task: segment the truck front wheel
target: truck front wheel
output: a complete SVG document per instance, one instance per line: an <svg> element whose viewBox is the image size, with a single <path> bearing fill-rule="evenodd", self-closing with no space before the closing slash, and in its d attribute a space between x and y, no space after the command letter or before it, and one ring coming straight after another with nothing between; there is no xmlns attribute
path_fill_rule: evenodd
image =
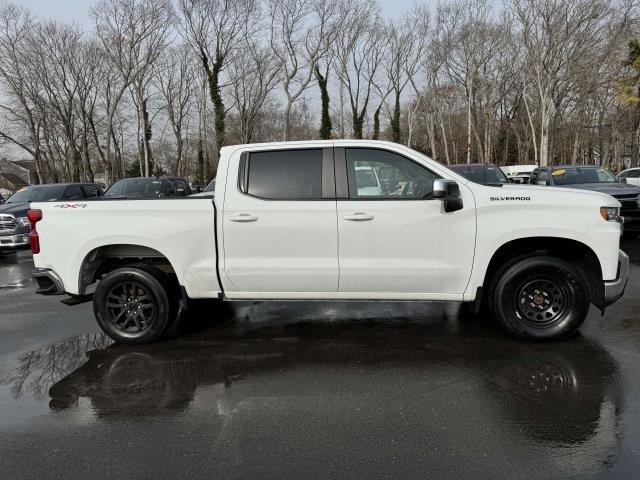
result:
<svg viewBox="0 0 640 480"><path fill-rule="evenodd" d="M167 289L160 280L150 273L142 269L133 267L127 267L115 270L106 275L97 285L93 299L94 313L99 325L106 334L117 342L131 344L143 344L152 342L160 338L170 324L172 311Z"/></svg>
<svg viewBox="0 0 640 480"><path fill-rule="evenodd" d="M501 327L510 335L520 339L541 341L566 338L574 334L584 321L589 309L589 291L585 280L579 272L568 263L555 257L539 255L522 259L511 265L499 274L495 283L490 304L493 315Z"/></svg>

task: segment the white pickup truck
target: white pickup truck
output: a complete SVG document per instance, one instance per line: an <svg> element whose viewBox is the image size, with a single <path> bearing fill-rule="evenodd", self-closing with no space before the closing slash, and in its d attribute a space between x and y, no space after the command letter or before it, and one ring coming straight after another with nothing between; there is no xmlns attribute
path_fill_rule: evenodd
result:
<svg viewBox="0 0 640 480"><path fill-rule="evenodd" d="M614 197L594 192L512 185L493 187L474 184L425 156L402 145L373 141L333 140L227 146L221 150L215 196L156 200L102 200L73 202L33 203L29 215L39 294L70 294L77 302L90 299L89 287L97 282L92 297L96 319L107 334L122 343L146 343L159 339L173 324L192 299L215 298L222 300L354 300L447 301L468 302L473 312L487 311L509 335L522 339L543 340L568 337L580 327L592 303L602 311L622 295L627 281L628 257L618 248L621 231L620 204ZM356 173L364 167L375 170L381 190L373 196L368 186L359 185Z"/></svg>

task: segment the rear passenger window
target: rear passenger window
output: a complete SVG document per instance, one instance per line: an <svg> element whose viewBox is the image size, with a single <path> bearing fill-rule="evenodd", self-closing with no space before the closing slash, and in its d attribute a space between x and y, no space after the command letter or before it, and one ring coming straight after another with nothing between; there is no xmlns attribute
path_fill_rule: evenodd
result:
<svg viewBox="0 0 640 480"><path fill-rule="evenodd" d="M246 190L248 194L265 199L289 199L310 200L322 198L322 149L317 149L297 150L287 150L251 153L248 158L248 170Z"/></svg>

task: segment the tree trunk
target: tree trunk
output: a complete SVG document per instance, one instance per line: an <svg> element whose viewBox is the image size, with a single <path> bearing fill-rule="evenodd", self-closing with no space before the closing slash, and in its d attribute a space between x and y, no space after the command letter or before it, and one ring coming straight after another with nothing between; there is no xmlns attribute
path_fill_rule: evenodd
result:
<svg viewBox="0 0 640 480"><path fill-rule="evenodd" d="M468 106L467 113L467 135L466 142L467 140L466 151L466 163L469 164L471 163L471 154L472 132L472 95L473 91L472 89L472 85L469 85L468 92L467 102Z"/></svg>
<svg viewBox="0 0 640 480"><path fill-rule="evenodd" d="M376 110L373 117L373 126L372 139L374 140L378 140L380 135L380 119L379 119L382 106L382 104L380 104Z"/></svg>
<svg viewBox="0 0 640 480"><path fill-rule="evenodd" d="M431 157L433 160L437 160L436 144L435 133L436 130L435 125L435 113L431 113L429 117L428 129L431 153Z"/></svg>
<svg viewBox="0 0 640 480"><path fill-rule="evenodd" d="M320 137L322 139L330 139L331 137L332 126L329 109L330 100L327 88L327 73L324 77L316 64L315 70L315 74L321 94L321 123L319 131Z"/></svg>
<svg viewBox="0 0 640 480"><path fill-rule="evenodd" d="M396 88L395 93L395 97L394 108L391 123L392 137L392 141L396 143L401 143L400 117L400 90Z"/></svg>
<svg viewBox="0 0 640 480"><path fill-rule="evenodd" d="M290 119L292 107L293 103L291 99L288 99L284 111L283 120L283 124L282 141L288 141L290 136Z"/></svg>
<svg viewBox="0 0 640 480"><path fill-rule="evenodd" d="M550 100L546 98L542 100L540 126L540 146L539 150L540 166L549 166L549 129L551 121L550 110Z"/></svg>
<svg viewBox="0 0 640 480"><path fill-rule="evenodd" d="M142 98L140 103L141 107L142 131L142 146L144 158L145 174L146 178L151 174L155 174L156 167L153 160L150 143L152 136L152 128L149 117L149 113L147 107L147 99Z"/></svg>
<svg viewBox="0 0 640 480"><path fill-rule="evenodd" d="M202 51L201 58L207 77L210 96L214 110L215 147L218 154L220 150L225 143L225 109L220 87L219 78L220 72L223 64L224 58L218 56L210 67L206 54Z"/></svg>
<svg viewBox="0 0 640 480"><path fill-rule="evenodd" d="M76 182L80 182L80 162L79 153L73 142L69 142L66 150L66 161L69 168L70 177L71 181Z"/></svg>
<svg viewBox="0 0 640 480"><path fill-rule="evenodd" d="M444 145L446 164L449 165L450 163L450 158L448 146L448 142L447 138L446 131L442 114L440 112L439 116L440 120L440 124L443 140L443 147Z"/></svg>

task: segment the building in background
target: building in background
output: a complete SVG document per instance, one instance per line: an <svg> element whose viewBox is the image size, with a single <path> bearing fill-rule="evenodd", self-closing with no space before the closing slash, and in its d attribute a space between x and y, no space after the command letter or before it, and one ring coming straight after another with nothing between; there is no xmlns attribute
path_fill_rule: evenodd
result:
<svg viewBox="0 0 640 480"><path fill-rule="evenodd" d="M26 160L12 161L2 158L0 161L0 192L5 198L17 190L32 183L37 177L35 170L35 161L31 160Z"/></svg>

